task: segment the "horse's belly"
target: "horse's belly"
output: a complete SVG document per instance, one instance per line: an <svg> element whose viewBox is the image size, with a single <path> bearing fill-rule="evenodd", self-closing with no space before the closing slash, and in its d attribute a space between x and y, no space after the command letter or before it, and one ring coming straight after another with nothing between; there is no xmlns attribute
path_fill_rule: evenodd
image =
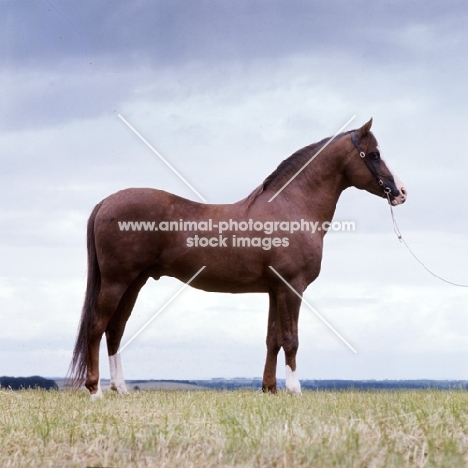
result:
<svg viewBox="0 0 468 468"><path fill-rule="evenodd" d="M267 292L266 272L260 258L240 258L237 256L233 259L227 252L222 260L216 255L192 255L171 264L165 272L166 275L175 277L185 282L191 281L190 286L206 291L215 292L238 293Z"/></svg>

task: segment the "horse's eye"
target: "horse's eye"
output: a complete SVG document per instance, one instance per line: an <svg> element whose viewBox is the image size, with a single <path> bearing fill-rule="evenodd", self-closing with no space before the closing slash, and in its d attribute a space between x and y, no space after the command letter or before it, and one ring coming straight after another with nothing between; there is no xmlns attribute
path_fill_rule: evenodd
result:
<svg viewBox="0 0 468 468"><path fill-rule="evenodd" d="M380 159L380 153L377 151L370 153L370 155L371 159L375 161L381 160Z"/></svg>

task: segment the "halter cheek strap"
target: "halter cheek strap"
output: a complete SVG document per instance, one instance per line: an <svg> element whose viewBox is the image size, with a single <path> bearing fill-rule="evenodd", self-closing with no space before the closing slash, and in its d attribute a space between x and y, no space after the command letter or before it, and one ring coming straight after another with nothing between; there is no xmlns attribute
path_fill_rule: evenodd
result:
<svg viewBox="0 0 468 468"><path fill-rule="evenodd" d="M358 151L360 156L363 160L373 177L377 180L378 184L382 187L384 192L384 197L391 193L391 188L385 185L383 181L380 177L377 171L370 158L371 153L367 154L361 148L357 139L354 130L350 134L352 142Z"/></svg>

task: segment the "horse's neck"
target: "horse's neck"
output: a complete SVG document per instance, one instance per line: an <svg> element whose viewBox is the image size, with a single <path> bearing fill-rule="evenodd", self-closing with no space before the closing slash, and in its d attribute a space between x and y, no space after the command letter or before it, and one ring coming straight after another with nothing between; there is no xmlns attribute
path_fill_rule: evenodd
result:
<svg viewBox="0 0 468 468"><path fill-rule="evenodd" d="M344 178L340 173L332 177L320 180L310 187L309 198L310 196L310 201L307 206L307 209L321 221L331 221L334 215L338 201L343 190L347 187Z"/></svg>
<svg viewBox="0 0 468 468"><path fill-rule="evenodd" d="M339 159L328 154L322 154L309 164L304 171L293 180L271 202L271 206L276 202L281 204L281 210L299 215L305 219L307 217L311 220L322 222L331 221L333 217L339 197L345 188L349 186L344 175ZM275 195L290 179L280 181L263 193L256 197L256 201L263 203Z"/></svg>

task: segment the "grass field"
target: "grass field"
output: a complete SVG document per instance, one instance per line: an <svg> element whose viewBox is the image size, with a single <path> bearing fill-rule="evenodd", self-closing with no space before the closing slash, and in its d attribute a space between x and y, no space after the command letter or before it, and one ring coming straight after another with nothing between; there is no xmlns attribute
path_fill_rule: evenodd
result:
<svg viewBox="0 0 468 468"><path fill-rule="evenodd" d="M121 397L107 392L101 401L91 402L85 392L50 392L30 390L17 392L2 390L0 394L0 467L86 466L117 467L230 467L381 467L404 466L456 467L468 465L468 393L460 391L305 392L300 398L281 393L275 396L252 391L219 392L215 391L166 391L134 392Z"/></svg>

